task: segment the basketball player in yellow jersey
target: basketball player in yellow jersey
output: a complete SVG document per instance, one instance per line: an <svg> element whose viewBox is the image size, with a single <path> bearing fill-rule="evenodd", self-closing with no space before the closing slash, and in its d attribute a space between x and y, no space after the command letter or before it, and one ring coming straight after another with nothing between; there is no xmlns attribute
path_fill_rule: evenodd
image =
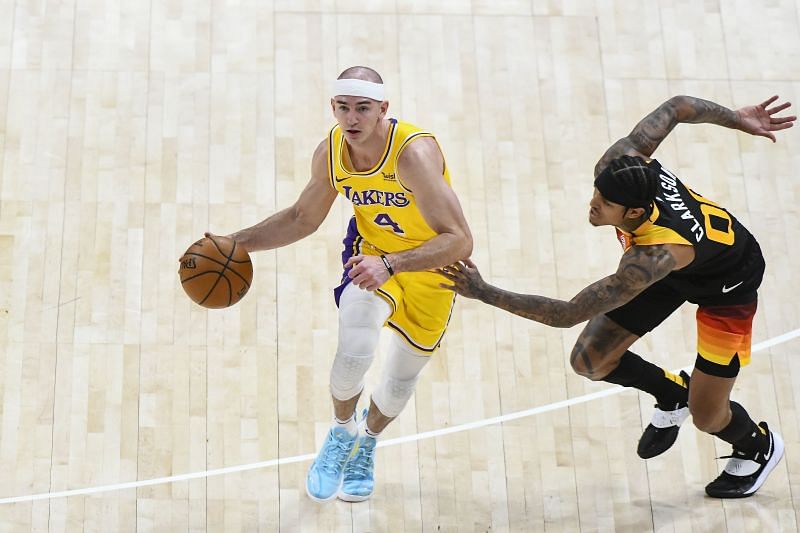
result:
<svg viewBox="0 0 800 533"><path fill-rule="evenodd" d="M453 293L439 287L439 276L432 270L471 256L472 237L453 189L442 152L432 135L411 125L386 117L388 106L381 77L371 68L357 66L346 69L333 84L331 104L337 124L317 147L312 159L311 179L294 205L251 227L230 235L250 252L286 246L314 232L327 215L338 193L352 203L355 213L344 241L342 284L334 291L339 311L339 340L329 379L335 418L326 440L307 474L306 489L312 500L323 501L337 497L347 501L363 501L372 495L376 438L401 411L412 394L420 372L439 345L448 322L454 299ZM382 379L371 397L370 405L357 422L355 409L364 385L363 378L373 359L380 331L385 324L393 333Z"/></svg>

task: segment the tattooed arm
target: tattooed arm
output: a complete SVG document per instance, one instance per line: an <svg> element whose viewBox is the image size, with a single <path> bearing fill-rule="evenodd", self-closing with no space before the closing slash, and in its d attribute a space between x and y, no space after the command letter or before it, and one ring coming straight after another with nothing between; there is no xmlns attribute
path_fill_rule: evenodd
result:
<svg viewBox="0 0 800 533"><path fill-rule="evenodd" d="M488 304L540 323L555 327L570 327L625 304L649 286L668 275L677 265L676 259L665 245L633 246L623 256L616 272L588 286L569 301L559 300L536 295L519 294L500 289L485 282L473 263L469 260L441 269L440 273L451 281L452 285L440 284L445 288L452 290L463 296L478 299Z"/></svg>
<svg viewBox="0 0 800 533"><path fill-rule="evenodd" d="M774 96L757 105L744 107L735 111L710 101L688 96L681 95L670 98L638 123L629 134L612 145L598 162L595 168L595 177L614 159L623 155L629 155L649 157L678 123L709 123L740 130L753 135L766 137L775 142L775 137L772 132L792 127L796 116L772 117L777 113L789 107L791 103L785 102L768 109L771 104L777 100L779 96Z"/></svg>

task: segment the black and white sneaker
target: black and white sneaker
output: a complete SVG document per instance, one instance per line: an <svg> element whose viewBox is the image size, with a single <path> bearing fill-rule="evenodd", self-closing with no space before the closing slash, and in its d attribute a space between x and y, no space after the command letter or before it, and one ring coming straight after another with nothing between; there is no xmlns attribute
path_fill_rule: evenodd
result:
<svg viewBox="0 0 800 533"><path fill-rule="evenodd" d="M751 454L746 454L734 449L733 454L721 458L730 458L722 473L713 481L706 486L705 490L709 496L717 498L741 498L751 496L762 486L768 475L780 461L784 453L784 442L778 433L769 430L765 422L758 423L767 433L769 440L769 445L767 451L760 450Z"/></svg>
<svg viewBox="0 0 800 533"><path fill-rule="evenodd" d="M638 443L637 454L644 459L648 459L660 455L669 449L677 439L680 425L689 417L688 403L681 402L668 406L656 405L650 424L646 427ZM689 377L683 370L680 374L688 385Z"/></svg>

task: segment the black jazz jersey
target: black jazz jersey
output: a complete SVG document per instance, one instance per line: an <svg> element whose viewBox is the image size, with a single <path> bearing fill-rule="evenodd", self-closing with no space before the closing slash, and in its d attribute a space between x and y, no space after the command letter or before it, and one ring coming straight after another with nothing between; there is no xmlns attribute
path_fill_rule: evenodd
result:
<svg viewBox="0 0 800 533"><path fill-rule="evenodd" d="M662 167L657 160L649 160L648 165L657 171L660 179L653 211L649 219L630 234L617 228L618 239L626 252L633 245L679 244L694 247L695 258L689 265L668 275L663 281L694 303L708 305L731 305L756 300L755 292L761 282L765 266L759 245L753 235L726 209L688 188L670 171Z"/></svg>

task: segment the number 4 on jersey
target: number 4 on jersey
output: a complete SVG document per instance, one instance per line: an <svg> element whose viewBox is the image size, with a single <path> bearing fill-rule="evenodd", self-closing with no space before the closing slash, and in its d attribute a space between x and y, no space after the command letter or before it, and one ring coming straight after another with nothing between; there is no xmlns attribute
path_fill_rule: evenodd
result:
<svg viewBox="0 0 800 533"><path fill-rule="evenodd" d="M388 214L384 213L379 213L374 220L377 225L391 227L395 233L403 234L404 232L397 223L390 218Z"/></svg>

